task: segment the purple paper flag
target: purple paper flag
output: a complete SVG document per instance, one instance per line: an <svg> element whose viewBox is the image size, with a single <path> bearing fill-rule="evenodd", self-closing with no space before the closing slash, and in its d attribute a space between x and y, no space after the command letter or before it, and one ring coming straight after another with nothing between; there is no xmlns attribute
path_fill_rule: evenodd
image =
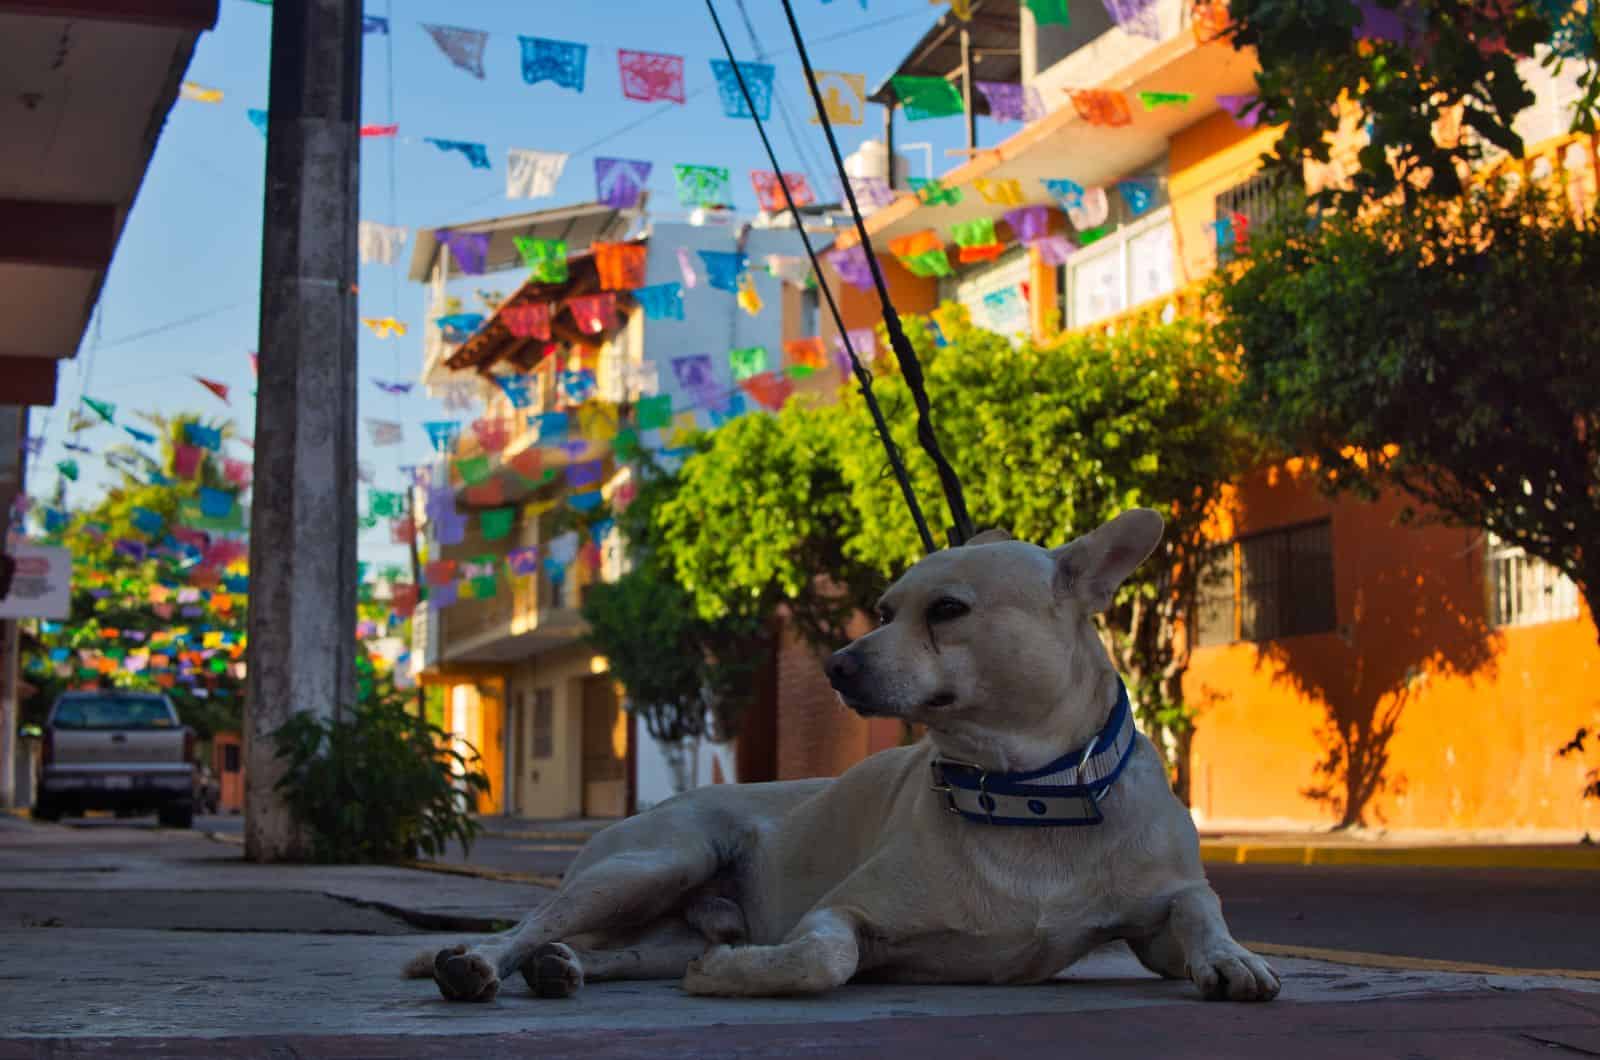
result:
<svg viewBox="0 0 1600 1060"><path fill-rule="evenodd" d="M507 553L506 559L509 568L514 575L521 576L528 576L537 574L539 566L539 546L527 546L514 549Z"/></svg>
<svg viewBox="0 0 1600 1060"><path fill-rule="evenodd" d="M1261 111L1257 105L1257 97L1252 94L1220 94L1215 97L1218 104L1223 110L1227 111L1237 124L1245 128L1256 128L1261 122Z"/></svg>
<svg viewBox="0 0 1600 1060"><path fill-rule="evenodd" d="M1104 7L1113 20L1124 32L1154 40L1161 38L1157 0L1103 0Z"/></svg>
<svg viewBox="0 0 1600 1060"><path fill-rule="evenodd" d="M619 209L630 209L636 206L648 182L653 164L649 161L602 157L597 157L594 164L598 199L603 204Z"/></svg>
<svg viewBox="0 0 1600 1060"><path fill-rule="evenodd" d="M871 264L867 259L865 248L859 245L838 249L829 252L827 257L843 281L860 290L869 290L875 285Z"/></svg>
<svg viewBox="0 0 1600 1060"><path fill-rule="evenodd" d="M1051 234L1041 238L1033 245L1039 254L1042 263L1055 266L1065 265L1075 248L1070 239L1063 234Z"/></svg>
<svg viewBox="0 0 1600 1060"><path fill-rule="evenodd" d="M1048 234L1049 207L1041 205L1034 205L1020 208L1006 213L1004 217L1018 241L1026 245L1031 244Z"/></svg>
<svg viewBox="0 0 1600 1060"><path fill-rule="evenodd" d="M674 375L681 389L690 394L697 404L707 407L721 404L711 357L705 353L671 359L671 364Z"/></svg>
<svg viewBox="0 0 1600 1060"><path fill-rule="evenodd" d="M860 206L866 208L879 208L892 204L897 196L885 178L873 176L848 176L849 189Z"/></svg>
<svg viewBox="0 0 1600 1060"><path fill-rule="evenodd" d="M458 600L459 583L452 581L444 584L430 587L428 601L430 609L437 610L454 605Z"/></svg>
<svg viewBox="0 0 1600 1060"><path fill-rule="evenodd" d="M414 384L407 382L390 382L374 378L373 382L384 392L393 395L404 395L410 392Z"/></svg>
<svg viewBox="0 0 1600 1060"><path fill-rule="evenodd" d="M438 240L446 245L463 273L470 275L479 275L484 273L486 266L486 260L491 238L490 233L459 232L447 229L437 229L434 234Z"/></svg>
<svg viewBox="0 0 1600 1060"><path fill-rule="evenodd" d="M569 486L576 487L591 486L601 481L603 473L603 464L601 460L596 459L585 462L570 464L566 470L566 481Z"/></svg>
<svg viewBox="0 0 1600 1060"><path fill-rule="evenodd" d="M1002 82L974 81L975 85L983 95L988 104L991 118L997 121L1012 121L1019 122L1036 120L1044 116L1044 108L1038 90L1031 86Z"/></svg>

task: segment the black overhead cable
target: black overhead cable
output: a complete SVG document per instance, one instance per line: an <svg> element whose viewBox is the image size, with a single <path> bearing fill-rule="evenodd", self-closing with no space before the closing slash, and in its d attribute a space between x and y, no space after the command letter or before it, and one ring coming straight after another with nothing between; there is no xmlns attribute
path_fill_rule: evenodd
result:
<svg viewBox="0 0 1600 1060"><path fill-rule="evenodd" d="M859 240L872 273L881 305L885 329L918 411L917 438L935 465L952 519L949 535L952 545L960 545L973 536L974 530L958 476L940 449L932 421L932 415L920 361L904 333L899 317L893 306L852 188L844 167L844 163L792 5L790 0L781 0L816 108L817 116L826 136L843 190L854 220ZM892 172L893 158L888 162Z"/></svg>
<svg viewBox="0 0 1600 1060"><path fill-rule="evenodd" d="M935 551L935 544L917 500L902 458L872 390L872 375L857 356L830 287L826 281L820 263L805 228L803 219L786 183L780 176L777 181L808 257L819 287L827 303L878 434L886 450L894 474L926 552ZM782 171L748 86L712 0L706 0L707 7L775 175Z"/></svg>

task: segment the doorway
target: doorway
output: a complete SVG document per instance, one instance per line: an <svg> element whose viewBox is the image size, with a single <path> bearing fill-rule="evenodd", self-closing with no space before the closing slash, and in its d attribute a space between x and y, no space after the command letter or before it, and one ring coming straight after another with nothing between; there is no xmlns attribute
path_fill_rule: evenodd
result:
<svg viewBox="0 0 1600 1060"><path fill-rule="evenodd" d="M628 725L613 681L606 674L582 678L582 755L583 817L621 817L627 813L627 777Z"/></svg>

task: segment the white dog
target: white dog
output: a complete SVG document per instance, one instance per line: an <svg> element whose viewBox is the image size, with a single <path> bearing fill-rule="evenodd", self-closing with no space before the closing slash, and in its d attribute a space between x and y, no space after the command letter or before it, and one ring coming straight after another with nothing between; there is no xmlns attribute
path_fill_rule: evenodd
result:
<svg viewBox="0 0 1600 1060"><path fill-rule="evenodd" d="M1206 998L1269 1001L1280 989L1272 968L1232 939L1201 867L1196 830L1169 787L1159 755L1133 725L1126 694L1091 619L1159 542L1163 522L1152 510L1135 510L1060 548L1047 551L995 530L918 562L881 597L880 627L830 657L825 669L843 704L861 714L901 718L927 726L923 741L874 755L835 779L699 788L610 827L589 841L552 899L513 930L470 949L462 945L412 960L406 974L433 978L449 1000L489 1000L503 978L520 969L537 995L569 996L588 979L678 978L693 995L812 995L860 978L902 983L1029 983L1047 980L1102 943L1123 938L1146 967L1164 976L1191 978Z"/></svg>

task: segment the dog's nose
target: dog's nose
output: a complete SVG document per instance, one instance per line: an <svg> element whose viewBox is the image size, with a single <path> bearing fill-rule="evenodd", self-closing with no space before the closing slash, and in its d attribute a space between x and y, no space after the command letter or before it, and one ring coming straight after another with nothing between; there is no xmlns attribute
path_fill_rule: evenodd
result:
<svg viewBox="0 0 1600 1060"><path fill-rule="evenodd" d="M862 672L861 660L847 648L834 653L827 661L824 668L830 683L835 689L843 691L853 684Z"/></svg>

